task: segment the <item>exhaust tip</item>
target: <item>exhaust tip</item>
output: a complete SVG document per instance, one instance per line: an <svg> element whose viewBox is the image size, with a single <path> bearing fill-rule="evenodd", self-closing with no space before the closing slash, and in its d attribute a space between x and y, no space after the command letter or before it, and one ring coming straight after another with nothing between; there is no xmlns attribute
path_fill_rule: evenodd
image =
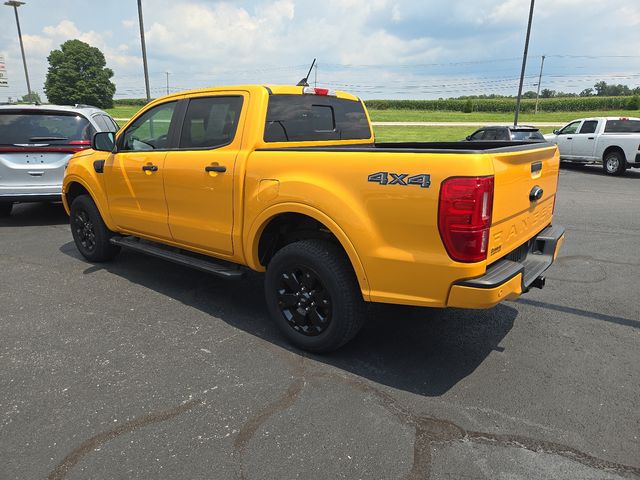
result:
<svg viewBox="0 0 640 480"><path fill-rule="evenodd" d="M544 288L546 282L546 278L543 276L541 276L537 278L532 282L531 287L532 287L540 289Z"/></svg>

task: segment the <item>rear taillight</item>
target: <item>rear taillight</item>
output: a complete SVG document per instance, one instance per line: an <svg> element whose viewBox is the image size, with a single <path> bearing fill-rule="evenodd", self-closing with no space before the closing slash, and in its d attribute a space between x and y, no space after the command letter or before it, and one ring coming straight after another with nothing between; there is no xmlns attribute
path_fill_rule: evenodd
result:
<svg viewBox="0 0 640 480"><path fill-rule="evenodd" d="M440 235L448 254L453 260L461 262L478 262L486 259L492 215L494 184L494 176L487 177L453 177L444 181L441 186L439 202L439 215L438 222Z"/></svg>

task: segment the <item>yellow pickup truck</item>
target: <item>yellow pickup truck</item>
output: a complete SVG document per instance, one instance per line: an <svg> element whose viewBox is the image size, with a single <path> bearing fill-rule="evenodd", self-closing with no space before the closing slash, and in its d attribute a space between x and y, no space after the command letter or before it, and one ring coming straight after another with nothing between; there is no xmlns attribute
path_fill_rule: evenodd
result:
<svg viewBox="0 0 640 480"><path fill-rule="evenodd" d="M488 308L544 284L543 272L553 263L564 237L564 228L552 224L558 180L559 158L556 147L546 143L498 142L375 143L366 107L358 98L343 92L305 86L251 86L198 89L156 99L135 115L117 134L102 132L94 136L91 149L75 155L67 166L63 187L63 200L77 248L90 262L108 261L124 247L229 278L240 278L249 269L265 272L265 292L270 314L285 336L299 348L319 352L338 348L356 335L366 316L366 301L434 307Z"/></svg>

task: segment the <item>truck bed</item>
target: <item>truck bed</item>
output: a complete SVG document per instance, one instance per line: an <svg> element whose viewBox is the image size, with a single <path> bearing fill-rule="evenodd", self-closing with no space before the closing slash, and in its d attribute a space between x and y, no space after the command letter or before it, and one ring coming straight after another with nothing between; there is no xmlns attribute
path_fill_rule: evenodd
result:
<svg viewBox="0 0 640 480"><path fill-rule="evenodd" d="M459 154L500 153L523 151L552 146L550 143L538 141L457 141L453 142L384 142L368 144L311 146L307 147L291 147L261 148L260 151L321 151L394 152L425 153L454 153Z"/></svg>

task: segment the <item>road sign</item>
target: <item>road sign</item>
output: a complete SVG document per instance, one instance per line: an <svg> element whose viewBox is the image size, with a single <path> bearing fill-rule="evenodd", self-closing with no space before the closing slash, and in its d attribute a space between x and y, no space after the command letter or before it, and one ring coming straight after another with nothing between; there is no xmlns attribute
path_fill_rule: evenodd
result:
<svg viewBox="0 0 640 480"><path fill-rule="evenodd" d="M0 55L0 87L8 87L8 80L5 63L4 57Z"/></svg>

